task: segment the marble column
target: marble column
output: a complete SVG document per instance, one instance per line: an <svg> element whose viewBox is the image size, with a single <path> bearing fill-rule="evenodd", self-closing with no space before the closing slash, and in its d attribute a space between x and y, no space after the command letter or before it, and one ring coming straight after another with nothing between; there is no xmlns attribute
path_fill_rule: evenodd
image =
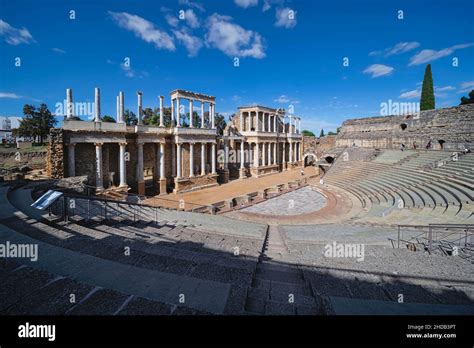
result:
<svg viewBox="0 0 474 348"><path fill-rule="evenodd" d="M119 105L120 123L125 123L124 106L124 93L125 92L121 91L119 93Z"/></svg>
<svg viewBox="0 0 474 348"><path fill-rule="evenodd" d="M138 91L137 94L137 124L139 125L143 125L142 114L142 92Z"/></svg>
<svg viewBox="0 0 474 348"><path fill-rule="evenodd" d="M162 96L160 96L159 99L160 116L159 125L160 127L164 127L164 109L163 105L164 101L164 97Z"/></svg>
<svg viewBox="0 0 474 348"><path fill-rule="evenodd" d="M212 170L212 174L216 174L216 145L214 142L212 145L212 164L211 162Z"/></svg>
<svg viewBox="0 0 474 348"><path fill-rule="evenodd" d="M201 102L201 128L205 128L205 113L204 109L205 107L205 103L203 102Z"/></svg>
<svg viewBox="0 0 474 348"><path fill-rule="evenodd" d="M255 143L254 148L254 152L253 167L256 168L259 166L259 144L257 143Z"/></svg>
<svg viewBox="0 0 474 348"><path fill-rule="evenodd" d="M206 143L201 143L201 176L204 176L206 173L205 162L206 156Z"/></svg>
<svg viewBox="0 0 474 348"><path fill-rule="evenodd" d="M217 128L215 126L215 104L210 104L211 110L211 128L213 129Z"/></svg>
<svg viewBox="0 0 474 348"><path fill-rule="evenodd" d="M189 101L189 109L190 127L192 128L194 127L193 112L193 101L191 98Z"/></svg>
<svg viewBox="0 0 474 348"><path fill-rule="evenodd" d="M177 149L176 150L176 165L177 169L176 174L176 178L180 179L182 174L181 171L181 158L182 146L179 142L178 144L176 144Z"/></svg>
<svg viewBox="0 0 474 348"><path fill-rule="evenodd" d="M140 195L144 195L145 193L144 171L143 150L144 143L138 143L137 146L138 153L137 158L137 172L138 192Z"/></svg>
<svg viewBox="0 0 474 348"><path fill-rule="evenodd" d="M117 123L121 123L120 120L120 98L117 94L116 99L116 121Z"/></svg>
<svg viewBox="0 0 474 348"><path fill-rule="evenodd" d="M289 162L291 163L293 160L293 149L292 142L289 142Z"/></svg>
<svg viewBox="0 0 474 348"><path fill-rule="evenodd" d="M103 183L103 179L102 158L102 143L95 143L96 161L96 192L100 192L104 190Z"/></svg>
<svg viewBox="0 0 474 348"><path fill-rule="evenodd" d="M189 170L190 174L189 177L194 177L194 143L189 143L189 158L190 156L189 163Z"/></svg>
<svg viewBox="0 0 474 348"><path fill-rule="evenodd" d="M266 155L267 151L266 150L266 143L262 143L262 166L266 166Z"/></svg>
<svg viewBox="0 0 474 348"><path fill-rule="evenodd" d="M273 143L273 164L276 165L277 163L277 147L278 143Z"/></svg>
<svg viewBox="0 0 474 348"><path fill-rule="evenodd" d="M271 132L271 117L269 113L268 115L268 122L267 129L268 127L268 132Z"/></svg>
<svg viewBox="0 0 474 348"><path fill-rule="evenodd" d="M172 97L171 102L171 127L174 127L175 126L174 122L175 118L175 113L174 100Z"/></svg>
<svg viewBox="0 0 474 348"><path fill-rule="evenodd" d="M177 127L181 127L181 116L180 103L180 99L178 96L177 100L176 113L176 121Z"/></svg>
<svg viewBox="0 0 474 348"><path fill-rule="evenodd" d="M283 142L282 147L282 168L285 169L286 163L286 142Z"/></svg>
<svg viewBox="0 0 474 348"><path fill-rule="evenodd" d="M271 156L272 150L271 152L272 143L269 142L268 144L268 148L267 150L268 152L267 165L271 165L272 163L272 154Z"/></svg>
<svg viewBox="0 0 474 348"><path fill-rule="evenodd" d="M171 147L172 151L172 176L176 176L176 146L172 145Z"/></svg>
<svg viewBox="0 0 474 348"><path fill-rule="evenodd" d="M163 195L167 193L166 191L166 187L165 166L165 144L166 143L162 142L159 145L159 153L160 171L159 175L160 195Z"/></svg>
<svg viewBox="0 0 474 348"><path fill-rule="evenodd" d="M72 89L67 89L66 92L66 119L69 120L73 118L73 104Z"/></svg>
<svg viewBox="0 0 474 348"><path fill-rule="evenodd" d="M242 140L240 146L240 168L243 169L244 169L245 165L245 158L244 143L245 145L244 140Z"/></svg>
<svg viewBox="0 0 474 348"><path fill-rule="evenodd" d="M101 114L100 109L100 90L99 88L95 88L95 100L94 104L95 108L95 122L99 122L101 121L100 114Z"/></svg>
<svg viewBox="0 0 474 348"><path fill-rule="evenodd" d="M225 139L224 140L224 169L228 169L229 151L229 141Z"/></svg>
<svg viewBox="0 0 474 348"><path fill-rule="evenodd" d="M126 143L119 143L119 187L128 187L126 179L126 158L125 160L126 152Z"/></svg>
<svg viewBox="0 0 474 348"><path fill-rule="evenodd" d="M275 114L273 117L273 132L277 132L277 117Z"/></svg>
<svg viewBox="0 0 474 348"><path fill-rule="evenodd" d="M68 176L70 177L74 177L75 175L75 145L77 144L71 143L69 144L68 145Z"/></svg>

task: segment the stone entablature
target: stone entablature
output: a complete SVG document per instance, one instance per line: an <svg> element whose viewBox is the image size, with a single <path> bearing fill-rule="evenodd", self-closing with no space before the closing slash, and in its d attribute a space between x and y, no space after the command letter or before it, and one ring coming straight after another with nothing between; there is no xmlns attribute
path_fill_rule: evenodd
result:
<svg viewBox="0 0 474 348"><path fill-rule="evenodd" d="M435 110L423 111L416 115L409 115L374 117L348 120L344 122L340 131L336 138L336 147L343 147L356 146L370 148L381 148L394 149L403 144L408 148L420 148L425 147L431 141L432 149L459 149L466 146L472 148L474 144L474 105L462 105L455 107Z"/></svg>

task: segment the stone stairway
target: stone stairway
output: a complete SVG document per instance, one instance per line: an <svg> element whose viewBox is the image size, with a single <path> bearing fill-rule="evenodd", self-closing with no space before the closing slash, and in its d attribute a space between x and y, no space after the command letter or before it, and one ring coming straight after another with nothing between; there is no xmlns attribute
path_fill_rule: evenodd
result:
<svg viewBox="0 0 474 348"><path fill-rule="evenodd" d="M295 265L291 265L282 262L290 257L289 253L277 225L270 225L268 232L267 241L264 247L262 255L257 265L252 284L247 290L247 296L245 304L245 314L254 315L299 315L324 314L321 306L319 302L313 295L308 282L304 279L303 272Z"/></svg>

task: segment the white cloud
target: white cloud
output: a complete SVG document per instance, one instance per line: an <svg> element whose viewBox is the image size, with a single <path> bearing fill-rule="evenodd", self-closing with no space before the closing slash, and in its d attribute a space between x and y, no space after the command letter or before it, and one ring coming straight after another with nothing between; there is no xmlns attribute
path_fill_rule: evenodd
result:
<svg viewBox="0 0 474 348"><path fill-rule="evenodd" d="M129 65L125 65L123 62L120 66L122 70L125 74L125 76L130 77L135 77L135 72Z"/></svg>
<svg viewBox="0 0 474 348"><path fill-rule="evenodd" d="M430 62L452 54L455 50L462 49L473 46L473 43L469 43L467 44L462 44L456 45L446 48L439 50L434 50L428 49L422 50L413 56L411 57L410 61L409 66L418 65Z"/></svg>
<svg viewBox="0 0 474 348"><path fill-rule="evenodd" d="M3 36L6 42L11 45L27 44L31 43L35 41L29 31L25 28L18 29L12 26L6 22L0 19L0 36Z"/></svg>
<svg viewBox="0 0 474 348"><path fill-rule="evenodd" d="M374 78L389 75L394 71L394 68L392 67L380 64L373 64L366 68L363 72L365 74L371 74L371 77Z"/></svg>
<svg viewBox="0 0 474 348"><path fill-rule="evenodd" d="M198 28L200 25L199 19L198 18L192 9L189 9L185 11L184 16L186 23L192 28Z"/></svg>
<svg viewBox="0 0 474 348"><path fill-rule="evenodd" d="M53 51L60 54L64 54L67 52L59 48L52 48L52 52Z"/></svg>
<svg viewBox="0 0 474 348"><path fill-rule="evenodd" d="M414 49L420 46L420 43L416 42L417 41L414 41L410 42L400 42L395 45L396 46L390 47L389 47L381 51L373 51L369 53L369 56L383 55L387 57L392 55L396 55L404 53Z"/></svg>
<svg viewBox="0 0 474 348"><path fill-rule="evenodd" d="M149 43L153 43L156 48L174 51L175 47L172 37L167 33L158 29L156 29L153 23L141 17L124 12L118 13L109 11L109 13L118 26L119 26L134 33L136 36Z"/></svg>
<svg viewBox="0 0 474 348"><path fill-rule="evenodd" d="M451 86L437 87L435 85L435 92L441 92L455 90L455 87Z"/></svg>
<svg viewBox="0 0 474 348"><path fill-rule="evenodd" d="M175 36L186 48L188 52L188 57L192 57L196 56L203 45L202 40L199 38L195 36L190 35L187 31L183 29L184 30L173 30L173 32Z"/></svg>
<svg viewBox="0 0 474 348"><path fill-rule="evenodd" d="M419 98L421 95L421 90L417 89L414 90L405 92L401 94L400 94L399 98L404 99L412 99Z"/></svg>
<svg viewBox="0 0 474 348"><path fill-rule="evenodd" d="M179 22L179 19L175 16L168 14L165 17L165 19L169 25L173 27L177 27Z"/></svg>
<svg viewBox="0 0 474 348"><path fill-rule="evenodd" d="M4 92L0 92L0 98L14 99L18 99L23 97L21 96L20 96L14 93Z"/></svg>
<svg viewBox="0 0 474 348"><path fill-rule="evenodd" d="M297 23L296 16L297 12L293 10L290 8L286 7L286 8L277 9L276 12L276 19L275 26L280 27L291 28L295 27Z"/></svg>
<svg viewBox="0 0 474 348"><path fill-rule="evenodd" d="M258 0L234 0L234 3L238 6L244 8L252 7L257 5L258 4Z"/></svg>
<svg viewBox="0 0 474 348"><path fill-rule="evenodd" d="M466 93L470 92L473 88L474 90L474 81L467 81L469 82L465 82L461 83L460 87L459 92Z"/></svg>
<svg viewBox="0 0 474 348"><path fill-rule="evenodd" d="M291 101L290 100L287 95L282 95L280 96L276 99L273 101L275 102L283 104L285 104Z"/></svg>
<svg viewBox="0 0 474 348"><path fill-rule="evenodd" d="M206 11L205 10L204 6L202 4L195 2L194 2L187 0L179 0L179 4L181 5L185 5L191 8L195 8L202 12Z"/></svg>
<svg viewBox="0 0 474 348"><path fill-rule="evenodd" d="M205 36L206 45L209 47L213 47L218 49L229 56L236 57L251 57L260 59L265 57L263 42L262 37L256 32L249 30L247 30L238 25L231 22L232 18L228 16L223 16L218 14L214 14L208 18L207 27L207 32Z"/></svg>

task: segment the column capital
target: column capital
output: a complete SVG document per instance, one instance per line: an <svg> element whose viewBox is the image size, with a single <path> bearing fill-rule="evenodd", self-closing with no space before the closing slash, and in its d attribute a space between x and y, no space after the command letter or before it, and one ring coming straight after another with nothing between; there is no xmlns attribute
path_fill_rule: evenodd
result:
<svg viewBox="0 0 474 348"><path fill-rule="evenodd" d="M94 145L97 146L102 146L103 144L103 142L94 142Z"/></svg>

